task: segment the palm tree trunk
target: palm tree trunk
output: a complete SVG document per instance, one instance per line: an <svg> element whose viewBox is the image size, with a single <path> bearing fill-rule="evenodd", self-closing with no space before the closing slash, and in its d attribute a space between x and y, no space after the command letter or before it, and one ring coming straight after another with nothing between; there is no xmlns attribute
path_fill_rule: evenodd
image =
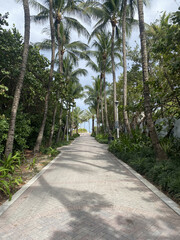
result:
<svg viewBox="0 0 180 240"><path fill-rule="evenodd" d="M72 130L72 136L73 136L74 122L74 107L72 107L72 118L71 116L72 124L71 123Z"/></svg>
<svg viewBox="0 0 180 240"><path fill-rule="evenodd" d="M104 110L103 107L104 109L103 104L104 106L103 101L102 93L103 85L103 73L101 73L100 82L100 94L101 108L101 113L102 127L103 131L104 129Z"/></svg>
<svg viewBox="0 0 180 240"><path fill-rule="evenodd" d="M143 0L138 0L138 5L139 25L140 31L141 49L142 59L143 79L144 105L147 124L147 125L152 142L156 155L157 159L162 160L167 158L166 154L162 148L159 142L152 117L152 112L150 104L150 96L148 82L148 72L147 55L146 40L144 22L143 4Z"/></svg>
<svg viewBox="0 0 180 240"><path fill-rule="evenodd" d="M59 66L59 73L63 73L63 62L62 62L63 60L61 54L61 48L60 33L60 24L58 21L57 28L57 34L58 46L58 50ZM56 104L54 111L52 124L50 136L49 142L49 146L51 146L54 133L55 122L57 110L58 100L58 98ZM59 142L59 139L61 126L59 126L57 138L56 142ZM59 96L59 91L58 89L57 96Z"/></svg>
<svg viewBox="0 0 180 240"><path fill-rule="evenodd" d="M54 67L55 55L55 33L53 19L53 15L52 11L53 7L52 0L49 0L50 19L51 37L51 47L52 45L51 54L51 66L49 78L48 88L47 93L45 99L45 104L43 120L41 126L36 142L34 149L34 153L39 152L40 146L42 142L44 131L45 126L47 117L48 107L49 98L51 85L52 80L53 76Z"/></svg>
<svg viewBox="0 0 180 240"><path fill-rule="evenodd" d="M111 54L112 68L113 84L113 97L114 113L114 119L115 123L118 121L117 116L116 103L115 105L116 99L116 79L115 70L114 55L114 37L115 27L112 23L112 29L111 44Z"/></svg>
<svg viewBox="0 0 180 240"><path fill-rule="evenodd" d="M70 136L72 136L72 119L71 116L72 118L71 112L71 108L69 103L69 126L70 132Z"/></svg>
<svg viewBox="0 0 180 240"><path fill-rule="evenodd" d="M55 124L56 118L57 109L58 105L58 100L57 98L56 103L53 114L53 119L51 129L49 141L49 144L47 145L51 146L52 145L52 141L54 133Z"/></svg>
<svg viewBox="0 0 180 240"><path fill-rule="evenodd" d="M62 73L63 73L63 58L61 50L62 48L60 38L60 23L58 23L57 26L57 32L58 46L58 51L59 65L59 72Z"/></svg>
<svg viewBox="0 0 180 240"><path fill-rule="evenodd" d="M97 113L96 111L97 117L97 123L96 134L100 133L99 132L99 121L100 123L99 118L99 96L97 99Z"/></svg>
<svg viewBox="0 0 180 240"><path fill-rule="evenodd" d="M63 135L63 141L64 141L67 128L67 124L65 124Z"/></svg>
<svg viewBox="0 0 180 240"><path fill-rule="evenodd" d="M28 55L29 46L30 32L30 17L29 4L28 0L23 0L24 14L25 22L24 29L25 27L24 34L24 46L23 51L21 68L19 78L16 87L14 95L12 107L11 111L11 115L9 128L8 135L6 143L5 153L6 157L13 151L14 136L16 119L19 102L25 74L27 61Z"/></svg>
<svg viewBox="0 0 180 240"><path fill-rule="evenodd" d="M92 115L92 132L94 135L94 115Z"/></svg>
<svg viewBox="0 0 180 240"><path fill-rule="evenodd" d="M124 0L123 16L122 23L122 36L123 54L123 78L124 82L123 89L123 101L124 109L123 107L124 122L127 130L130 135L131 131L128 116L126 108L127 108L127 71L126 54L126 16L127 4L127 0Z"/></svg>
<svg viewBox="0 0 180 240"><path fill-rule="evenodd" d="M57 136L56 143L58 143L60 138L61 126L62 117L63 109L61 104L61 106L59 118L59 127Z"/></svg>
<svg viewBox="0 0 180 240"><path fill-rule="evenodd" d="M61 48L60 33L60 23L58 23L57 26L57 34L58 46L58 50L59 66L59 73L63 73L63 58L61 54ZM57 143L59 142L61 127L61 122L62 112L62 108L61 106L60 113L60 117L59 126L56 142ZM55 125L55 120L57 111L57 107L55 107L53 117L53 122ZM52 126L51 130L52 136L49 137L52 138L53 138L54 131L53 129L53 133L52 134L52 129L54 128L52 124ZM57 96L59 96L59 91L58 89ZM58 100L57 103L58 105ZM54 115L55 113L55 117Z"/></svg>
<svg viewBox="0 0 180 240"><path fill-rule="evenodd" d="M105 114L106 128L106 132L110 133L109 132L110 130L109 126L108 115L107 106L106 91L106 86L105 73L103 75L103 83L104 87L103 85L104 93L104 100L105 110Z"/></svg>

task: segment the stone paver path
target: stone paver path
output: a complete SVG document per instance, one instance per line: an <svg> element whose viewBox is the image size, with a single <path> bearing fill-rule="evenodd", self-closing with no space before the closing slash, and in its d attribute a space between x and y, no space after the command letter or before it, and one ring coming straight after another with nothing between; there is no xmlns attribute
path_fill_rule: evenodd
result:
<svg viewBox="0 0 180 240"><path fill-rule="evenodd" d="M163 240L180 240L180 217L164 203L142 183L126 169L120 164L112 156L106 149L107 147L98 143L87 134L85 134L74 141L72 145L63 148L63 151L55 163L31 186L8 208L0 218L0 239L13 240L45 239L52 240L68 240L72 239L77 240L101 239L114 240L150 240L154 239Z"/></svg>

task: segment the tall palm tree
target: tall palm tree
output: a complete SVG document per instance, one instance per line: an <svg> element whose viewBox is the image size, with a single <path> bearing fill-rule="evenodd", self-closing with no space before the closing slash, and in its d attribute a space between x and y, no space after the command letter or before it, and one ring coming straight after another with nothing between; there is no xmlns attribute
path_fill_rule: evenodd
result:
<svg viewBox="0 0 180 240"><path fill-rule="evenodd" d="M116 124L118 122L116 104L117 97L116 96L116 82L115 63L114 49L115 35L116 32L116 36L119 36L119 32L120 16L121 18L120 13L121 4L122 0L105 0L101 5L97 4L94 6L90 8L90 10L94 16L99 18L99 20L96 24L94 28L95 28L91 35L92 36L95 34L100 31L104 31L109 23L111 26L111 64L112 68L113 84L113 96L114 114L114 120Z"/></svg>
<svg viewBox="0 0 180 240"><path fill-rule="evenodd" d="M63 66L63 76L65 83L65 95L63 96L63 100L67 102L68 107L67 111L69 111L69 115L71 118L69 108L70 110L70 105L74 106L74 99L79 98L80 98L83 96L82 91L83 89L80 83L79 82L79 77L82 76L86 76L87 72L85 69L79 68L74 69L74 66L72 61L69 55L65 58L64 57ZM60 134L61 127L59 124L59 127L57 139L56 141L57 141L58 143ZM61 118L62 116L62 103L60 112ZM70 123L71 125L71 122Z"/></svg>
<svg viewBox="0 0 180 240"><path fill-rule="evenodd" d="M95 109L96 113L97 123L97 127L96 132L98 135L99 131L100 120L99 115L99 108L100 100L99 102L100 96L100 78L99 76L97 77L92 77L94 81L93 84L93 86L87 85L86 84L85 88L87 91L85 92L86 96L87 96L85 100L84 99L85 104L89 105L91 108Z"/></svg>
<svg viewBox="0 0 180 240"><path fill-rule="evenodd" d="M123 78L124 82L123 89L123 106L124 104L123 112L125 125L128 132L129 134L130 132L130 126L128 118L127 109L126 110L127 106L127 71L126 54L126 25L127 7L127 0L123 0L122 4L123 6L122 24L122 38L123 56Z"/></svg>
<svg viewBox="0 0 180 240"><path fill-rule="evenodd" d="M10 122L6 144L5 153L6 157L13 151L14 135L15 129L16 117L20 99L22 87L23 86L24 76L26 71L26 67L28 55L29 46L30 32L30 20L29 1L27 0L23 0L24 13L25 17L24 30L24 45L23 50L22 61L19 78L17 82L12 105L11 113Z"/></svg>
<svg viewBox="0 0 180 240"><path fill-rule="evenodd" d="M78 4L82 1L76 0L72 1L68 0L55 0L53 6L53 14L55 25L58 47L58 49L59 67L61 73L63 70L63 65L62 65L64 50L64 46L67 42L67 30L69 33L69 29L71 29L75 30L78 34L82 34L86 36L88 38L89 34L85 27L76 19L69 16L75 15L82 18L86 19L86 21L90 21L90 17L88 15ZM34 21L37 22L42 22L46 21L49 17L49 11L48 7L47 2L48 1L44 0L44 5L41 4L37 2L34 3L34 6L40 9L40 13L38 15L34 16L33 17Z"/></svg>
<svg viewBox="0 0 180 240"><path fill-rule="evenodd" d="M66 57L66 61L65 61L67 64L67 55L70 62L70 59L73 64L77 65L79 58L88 59L88 57L86 53L85 53L88 47L88 45L80 41L78 41L70 42L70 33L69 29L63 29L63 27L61 27L62 38L60 38L60 42L63 50L63 53L59 54L59 44L56 36L56 47L58 50L58 55L57 53L58 58L56 61L57 65L59 66L60 80L67 80L64 73L63 72L67 70L65 70L66 68L69 72L69 66L63 67L64 57L65 55ZM59 99L60 95L62 99L62 91L63 90L58 87L57 88L57 98L54 109L52 124L51 129L49 143L49 147L52 143L52 140L54 132L55 121L56 117L57 109L59 101ZM45 49L47 50L51 49L51 40L47 39L40 43L36 43L36 45L40 47L41 49ZM80 74L80 69L77 70L77 75ZM58 136L59 136L61 127L59 126ZM60 115L62 116L61 110L60 108ZM62 85L60 82L60 86L62 87ZM59 142L59 137L57 139ZM59 106L62 108L62 105ZM71 72L70 70L69 75ZM81 72L82 74L82 69Z"/></svg>
<svg viewBox="0 0 180 240"><path fill-rule="evenodd" d="M76 130L76 133L78 133L79 123L81 123L81 121L83 114L84 111L82 110L78 107L76 107L73 112L74 125Z"/></svg>
<svg viewBox="0 0 180 240"><path fill-rule="evenodd" d="M141 48L142 60L143 80L143 84L144 92L143 90L144 96L144 103L145 113L146 117L147 125L150 135L152 142L156 155L157 159L161 160L166 159L167 159L167 157L159 142L152 117L152 112L150 102L151 102L149 90L148 79L148 64L147 57L146 38L144 22L143 2L143 0L139 0L137 1L138 5L139 27L140 31Z"/></svg>
<svg viewBox="0 0 180 240"><path fill-rule="evenodd" d="M104 95L104 101L105 119L106 125L105 132L109 132L110 131L109 127L108 114L107 107L106 88L106 73L110 73L111 71L111 34L109 31L108 33L104 32L99 32L101 33L96 34L96 38L98 38L93 41L93 43L92 47L95 47L96 49L97 50L92 52L95 54L93 55L98 56L98 60L100 61L99 66L100 64L101 78L102 84L100 87L102 88ZM103 104L101 91L100 90L101 108L101 113L103 110ZM115 50L115 55L118 55L119 47L116 47ZM102 114L102 118L103 120L103 116Z"/></svg>
<svg viewBox="0 0 180 240"><path fill-rule="evenodd" d="M49 77L48 87L45 99L44 113L42 122L38 136L36 142L34 149L34 153L39 152L40 146L42 142L44 131L45 126L47 117L48 107L49 98L51 86L51 84L53 77L54 66L55 58L55 31L53 17L53 0L49 0L49 17L51 33L51 65Z"/></svg>
<svg viewBox="0 0 180 240"><path fill-rule="evenodd" d="M52 3L52 8L50 11L50 5L46 3L48 3L48 1L44 0L44 5L41 4L35 1L34 2L34 6L40 9L40 13L32 18L36 21L45 21L49 18L51 18L50 13L51 10L52 12L52 21L54 18L54 24L56 28L58 44L59 67L59 71L62 72L63 70L63 55L64 51L63 47L63 43L64 35L60 36L60 29L64 29L62 22L70 28L76 29L79 34L85 34L89 35L87 30L82 26L78 20L71 17L65 16L68 14L78 14L81 16L86 13L77 5L79 2L78 0L72 1L67 0L65 1L60 0L54 1ZM38 152L41 144L44 130L44 127L46 122L46 118L47 114L46 113L48 109L48 105L47 103L45 109L45 113L42 124L36 143L35 149L33 150ZM48 102L49 97L46 98L46 103ZM86 15L86 19L88 19L88 15ZM51 36L52 34L52 28L51 30ZM61 32L64 33L64 31Z"/></svg>
<svg viewBox="0 0 180 240"><path fill-rule="evenodd" d="M88 66L92 68L95 72L99 73L100 77L100 84L99 93L99 97L98 106L100 103L101 107L101 115L102 127L104 130L104 112L103 95L103 83L102 66L102 60L99 52L97 51L93 51L90 53L94 53L93 54L96 58L97 63L96 63L92 60L91 59L88 61L86 66ZM101 119L98 119L98 123L100 120Z"/></svg>

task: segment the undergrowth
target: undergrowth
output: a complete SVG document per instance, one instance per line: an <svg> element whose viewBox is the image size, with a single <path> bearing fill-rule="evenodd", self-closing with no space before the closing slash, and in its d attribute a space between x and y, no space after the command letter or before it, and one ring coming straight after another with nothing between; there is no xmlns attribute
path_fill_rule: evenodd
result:
<svg viewBox="0 0 180 240"><path fill-rule="evenodd" d="M156 161L155 156L153 151L151 141L146 135L136 131L132 135L131 137L125 134L121 134L120 139L112 141L109 147L109 151L110 151L123 161L125 162L138 172L146 177L146 178L171 197L177 202L180 203L180 156L179 158L180 150L179 152L180 140L178 139L161 139L162 146L168 155L169 160Z"/></svg>

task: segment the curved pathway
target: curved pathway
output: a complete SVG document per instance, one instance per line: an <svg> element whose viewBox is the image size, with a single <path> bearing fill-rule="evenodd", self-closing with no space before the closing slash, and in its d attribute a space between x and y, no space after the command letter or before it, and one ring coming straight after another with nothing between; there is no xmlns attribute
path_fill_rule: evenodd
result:
<svg viewBox="0 0 180 240"><path fill-rule="evenodd" d="M54 163L0 216L0 239L13 240L45 239L52 240L87 240L91 239L95 240L99 239L116 240L152 240L156 239L161 240L178 240L180 235L180 217L123 166L106 150L107 146L99 144L91 137L87 134L84 134L69 146L62 148L62 152Z"/></svg>

